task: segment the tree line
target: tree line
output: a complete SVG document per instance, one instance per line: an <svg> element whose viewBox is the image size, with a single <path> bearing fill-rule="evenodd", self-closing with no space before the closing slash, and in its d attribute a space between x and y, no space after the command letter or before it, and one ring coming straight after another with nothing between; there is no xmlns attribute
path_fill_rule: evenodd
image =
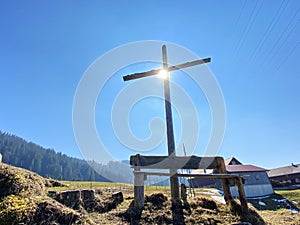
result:
<svg viewBox="0 0 300 225"><path fill-rule="evenodd" d="M17 136L0 131L0 152L2 155L2 161L10 165L19 167L33 171L44 177L49 177L60 180L95 181L108 181L112 180L120 182L132 182L132 173L129 167L117 161L112 161L107 164L103 164L92 162L87 163L85 160L70 157L60 152L57 152L53 149L46 149L34 143L25 140ZM89 164L93 164L93 168ZM97 172L93 169L96 168Z"/></svg>

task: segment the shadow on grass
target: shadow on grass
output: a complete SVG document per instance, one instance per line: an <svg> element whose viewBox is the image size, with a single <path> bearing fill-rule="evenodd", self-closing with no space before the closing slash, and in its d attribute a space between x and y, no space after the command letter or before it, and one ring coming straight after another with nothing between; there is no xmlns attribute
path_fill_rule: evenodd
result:
<svg viewBox="0 0 300 225"><path fill-rule="evenodd" d="M283 197L282 195L274 193L274 194L267 196L269 197L264 197L258 198L248 199L248 202L252 204L257 210L271 210L275 211L282 208L299 211L299 208L298 208L291 202Z"/></svg>
<svg viewBox="0 0 300 225"><path fill-rule="evenodd" d="M177 201L172 203L172 211L173 225L184 225L185 223L183 210L183 206L181 201Z"/></svg>
<svg viewBox="0 0 300 225"><path fill-rule="evenodd" d="M161 216L156 217L156 220L157 224L163 224L167 223L168 224L181 225L185 225L183 209L183 206L181 202L179 201L177 202L172 204L172 221L168 220L168 219ZM136 225L141 224L141 217L143 210L144 209L139 209L134 206L134 201L132 201L129 207L123 215L124 219L132 225Z"/></svg>
<svg viewBox="0 0 300 225"><path fill-rule="evenodd" d="M134 206L134 201L132 201L129 207L123 215L124 219L131 224L134 225L140 224L142 222L154 222L157 224L165 224L184 225L185 223L184 219L183 206L181 201L173 202L172 205L171 209L172 213L172 219L166 214L157 213L155 214L153 210L157 210L157 212L161 210L166 207L165 202L169 199L161 193L156 193L145 197L145 205L143 209L140 209ZM143 210L148 211L152 211L152 215L147 218L142 218L141 219Z"/></svg>
<svg viewBox="0 0 300 225"><path fill-rule="evenodd" d="M141 217L143 209L140 209L134 206L134 201L133 200L129 206L129 207L126 211L123 216L124 216L125 220L127 220L132 225L136 225L140 224Z"/></svg>
<svg viewBox="0 0 300 225"><path fill-rule="evenodd" d="M240 203L235 200L232 200L230 203L230 209L232 213L238 215L243 222L248 222L252 224L259 225L266 225L266 224L262 217L258 214L256 210L250 207L249 209L249 213L248 215L244 215L242 212Z"/></svg>
<svg viewBox="0 0 300 225"><path fill-rule="evenodd" d="M128 222L133 225L142 224L172 224L176 225L195 224L216 224L226 222L226 217L224 214L224 221L221 219L214 216L220 213L228 213L240 218L240 221L244 222L248 222L254 225L266 225L265 222L255 209L251 205L249 208L249 214L245 215L242 212L240 203L238 200L234 200L227 206L218 205L215 201L205 198L197 198L190 202L184 201L173 202L171 206L169 201L167 201L167 197L160 193L158 194L153 194L150 196L146 196L144 208L140 209L134 207L134 201L132 201L129 207L121 216Z"/></svg>

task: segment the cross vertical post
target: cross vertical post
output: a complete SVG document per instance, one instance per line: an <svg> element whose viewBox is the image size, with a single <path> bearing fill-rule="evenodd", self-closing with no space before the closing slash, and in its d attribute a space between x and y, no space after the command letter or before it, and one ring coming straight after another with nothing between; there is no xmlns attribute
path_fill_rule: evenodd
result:
<svg viewBox="0 0 300 225"><path fill-rule="evenodd" d="M171 156L176 156L175 147L174 132L173 127L173 123L170 93L169 76L168 68L167 55L166 47L164 44L162 47L163 71L164 69L167 73L167 77L164 80L164 87L165 107L166 119L167 137L168 155ZM171 195L173 204L179 200L179 189L178 178L174 176L171 176L170 179ZM175 174L176 172L177 171L171 170L170 171L171 174Z"/></svg>
<svg viewBox="0 0 300 225"><path fill-rule="evenodd" d="M211 62L211 58L206 58L189 62L184 63L168 67L167 54L166 47L164 44L162 47L162 51L163 67L159 69L150 70L150 71L136 73L123 76L123 80L126 81L147 77L159 74L162 70L167 74L166 78L165 76L164 85L165 109L166 117L167 139L168 151L168 157L171 158L176 156L175 147L174 135L173 126L172 112L171 103L170 93L169 78L169 72L179 70L197 65L203 64ZM170 169L170 174L173 174L170 177L170 181L172 201L173 204L177 204L180 200L179 195L179 186L178 179L176 176L176 169ZM138 184L134 186L138 191Z"/></svg>

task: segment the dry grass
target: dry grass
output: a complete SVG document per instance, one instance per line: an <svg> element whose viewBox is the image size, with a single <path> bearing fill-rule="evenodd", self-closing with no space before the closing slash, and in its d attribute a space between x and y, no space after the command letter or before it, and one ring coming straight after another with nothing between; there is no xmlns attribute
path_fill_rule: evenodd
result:
<svg viewBox="0 0 300 225"><path fill-rule="evenodd" d="M184 218L186 224L235 224L242 221L240 213L236 210L231 210L233 208L214 201L206 194L207 190L203 189L195 189L196 195L198 197L188 199L189 207L183 207ZM123 216L130 206L133 200L133 186L129 184L122 184L99 182L92 182L93 188L100 189L106 191L115 191L122 190L125 199L123 203L118 206L118 208L111 211L100 216L97 214L91 214L90 218L98 224L130 224L130 221L126 220ZM170 224L172 220L172 208L170 198L170 191L169 187L155 186L145 186L145 194L149 196L154 193L161 193L169 199L163 203L161 207L158 207L150 201L146 202L140 220L141 224ZM279 224L292 225L300 224L300 214L291 213L289 210L281 209L276 211L272 210L261 210L257 211L253 206L249 205L252 212L252 218L246 218L254 224ZM277 194L290 200L300 202L300 190L295 191L278 191ZM73 188L71 189L89 188L90 182L64 182L70 185L68 189ZM216 203L216 210L212 206ZM58 188L59 189L66 189L66 187ZM209 199L204 201L203 199Z"/></svg>
<svg viewBox="0 0 300 225"><path fill-rule="evenodd" d="M242 216L238 200L229 206L228 206L215 201L207 194L207 190L199 189L195 189L196 197L190 198L180 206L172 206L169 187L163 187L157 186L145 187L146 200L144 209L140 213L133 209L133 185L128 184L97 182L77 182L63 181L66 186L56 187L49 187L49 181L29 171L1 164L0 176L2 181L1 186L2 195L0 203L0 218L1 224L16 224L20 223L29 224L39 224L43 222L46 224L111 224L115 225L120 224L149 224L172 224L174 216L183 220L185 224L199 224L210 225L218 224L223 225L237 224L243 221L250 221L253 225L276 224L286 224L284 225L300 224L300 213L295 214L286 209L274 210L266 210L258 211L249 204L251 214L248 217ZM91 188L95 189L97 194L97 198L100 203L104 204L112 193L118 191L122 191L125 200L115 208L105 213L93 212L88 212L83 208L76 210L71 209L52 199L47 196L47 191L58 191L80 189L89 189ZM291 201L294 201L296 205L300 202L300 191L279 191L276 195L287 198Z"/></svg>
<svg viewBox="0 0 300 225"><path fill-rule="evenodd" d="M276 211L269 210L259 211L259 213L264 219L266 223L266 224L279 225L299 225L300 223L300 214L298 213L293 213L289 210L285 209L280 209Z"/></svg>

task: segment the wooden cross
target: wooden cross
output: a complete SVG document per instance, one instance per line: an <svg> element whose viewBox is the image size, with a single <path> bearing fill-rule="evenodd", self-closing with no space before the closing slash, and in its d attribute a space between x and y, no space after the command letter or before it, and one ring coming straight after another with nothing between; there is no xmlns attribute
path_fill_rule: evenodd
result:
<svg viewBox="0 0 300 225"><path fill-rule="evenodd" d="M160 69L153 70L145 72L131 74L129 75L123 76L123 80L126 81L156 75L161 73L165 73L164 86L165 109L166 115L167 136L168 154L170 156L176 156L175 150L175 146L173 126L172 112L171 103L170 93L169 78L169 72L193 66L210 62L212 58L207 58L190 62L185 63L174 66L168 67L167 56L166 45L162 45L162 51L163 67ZM178 178L175 176L171 176L170 179L171 192L172 202L175 203L179 201L179 189ZM170 170L170 174L175 174L177 170Z"/></svg>

